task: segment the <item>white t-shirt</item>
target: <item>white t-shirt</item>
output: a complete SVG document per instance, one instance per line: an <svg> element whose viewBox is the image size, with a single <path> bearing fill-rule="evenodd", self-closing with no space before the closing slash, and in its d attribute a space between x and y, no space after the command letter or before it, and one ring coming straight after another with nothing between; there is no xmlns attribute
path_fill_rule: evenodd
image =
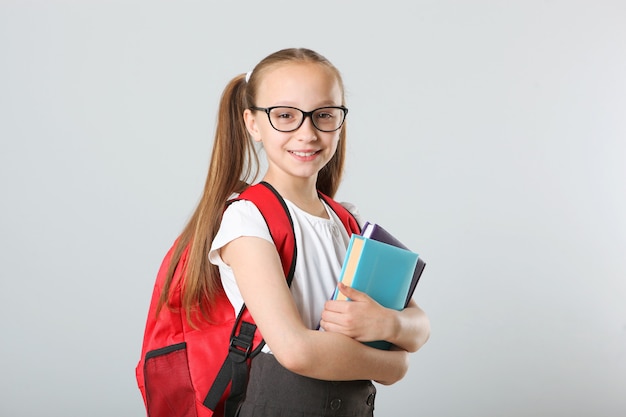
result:
<svg viewBox="0 0 626 417"><path fill-rule="evenodd" d="M296 267L291 287L291 291L304 324L312 329L318 328L324 304L332 295L336 287L350 237L337 215L324 203L329 219L314 216L302 210L290 201L285 200L293 221L297 251ZM228 206L224 213L220 228L212 243L209 255L210 262L218 266L225 292L234 308L233 315L241 309L243 300L231 268L222 261L219 250L228 243L239 237L245 236L262 238L273 243L268 227L258 208L250 201L236 201ZM356 208L348 203L342 203L357 219L361 223ZM266 346L263 351L269 352L270 348Z"/></svg>

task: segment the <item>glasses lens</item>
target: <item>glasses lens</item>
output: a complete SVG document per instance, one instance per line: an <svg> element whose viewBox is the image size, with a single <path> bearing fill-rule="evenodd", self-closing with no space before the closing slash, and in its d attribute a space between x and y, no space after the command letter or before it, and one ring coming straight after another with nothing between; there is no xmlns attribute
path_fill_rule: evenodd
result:
<svg viewBox="0 0 626 417"><path fill-rule="evenodd" d="M302 121L303 116L302 112L297 109L293 108L285 107L275 107L270 111L269 115L270 121L273 127L278 130L287 132L294 130L298 128Z"/></svg>
<svg viewBox="0 0 626 417"><path fill-rule="evenodd" d="M319 130L329 132L337 130L342 124L344 120L345 115L344 110L340 108L330 107L321 108L314 111L312 117L314 124Z"/></svg>

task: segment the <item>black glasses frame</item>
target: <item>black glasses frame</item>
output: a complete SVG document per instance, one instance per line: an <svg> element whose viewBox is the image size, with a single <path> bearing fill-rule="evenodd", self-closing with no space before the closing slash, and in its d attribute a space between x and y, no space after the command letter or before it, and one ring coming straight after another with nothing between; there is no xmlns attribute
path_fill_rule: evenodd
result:
<svg viewBox="0 0 626 417"><path fill-rule="evenodd" d="M295 107L289 106L282 106L262 107L252 106L248 109L258 111L262 111L266 113L271 126L276 130L280 132L292 132L300 128L304 122L307 117L310 117L313 125L316 129L322 132L333 132L339 130L343 125L345 121L346 117L348 113L348 109L344 106L326 106L315 109L311 111L307 112ZM286 130L282 130L275 127L272 122L270 114L271 111L277 108L286 108L300 111L303 116L298 126L292 129ZM343 111L343 118L341 122L337 128L330 130L325 130L318 127L312 115L316 112L323 109L339 109Z"/></svg>

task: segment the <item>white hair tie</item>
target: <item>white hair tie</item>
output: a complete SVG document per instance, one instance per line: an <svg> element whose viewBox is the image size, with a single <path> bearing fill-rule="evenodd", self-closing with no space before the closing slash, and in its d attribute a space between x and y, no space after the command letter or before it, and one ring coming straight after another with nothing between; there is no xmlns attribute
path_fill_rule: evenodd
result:
<svg viewBox="0 0 626 417"><path fill-rule="evenodd" d="M251 75L252 73L252 71L250 71L246 73L245 79L246 83L248 83Z"/></svg>

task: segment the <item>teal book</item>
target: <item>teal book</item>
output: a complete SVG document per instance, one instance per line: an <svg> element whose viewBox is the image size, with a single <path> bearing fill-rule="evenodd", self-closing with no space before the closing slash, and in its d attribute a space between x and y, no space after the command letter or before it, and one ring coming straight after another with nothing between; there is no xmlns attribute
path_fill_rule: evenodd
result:
<svg viewBox="0 0 626 417"><path fill-rule="evenodd" d="M367 294L384 307L400 310L404 308L418 260L418 254L406 249L355 234L353 234L349 243L340 275L340 282ZM375 342L367 342L368 345L381 349L388 349L392 345L384 340ZM350 300L336 289L332 298L338 300Z"/></svg>
<svg viewBox="0 0 626 417"><path fill-rule="evenodd" d="M361 235L369 238L387 243L407 250L410 249L406 246L388 231L378 224L367 222L363 226ZM420 255L417 263L407 297L405 303L405 307L407 306L412 298L413 294L422 274L426 264Z"/></svg>

